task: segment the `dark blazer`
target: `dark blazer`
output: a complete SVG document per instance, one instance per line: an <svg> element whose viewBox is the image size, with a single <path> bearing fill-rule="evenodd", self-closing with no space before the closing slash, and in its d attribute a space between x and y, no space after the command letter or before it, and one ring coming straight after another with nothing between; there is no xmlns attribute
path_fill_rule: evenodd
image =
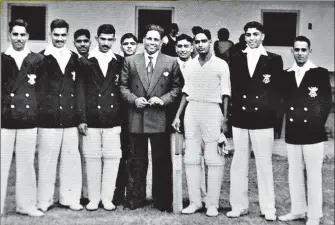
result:
<svg viewBox="0 0 335 225"><path fill-rule="evenodd" d="M167 106L174 102L181 90L181 83L182 77L177 60L178 59L159 53L158 55L151 81L148 80L144 53L131 56L126 58L121 74L121 90L122 96L128 104L128 115L129 131L133 133L159 133L166 132L170 125L168 121L168 113ZM159 97L164 102L164 106L148 106L142 109L137 109L135 103L135 99L139 97L144 97L148 100L154 96Z"/></svg>
<svg viewBox="0 0 335 225"><path fill-rule="evenodd" d="M79 62L78 57L73 51L65 70L65 74L62 73L57 61L52 55L48 55L44 56L44 59L41 72L41 79L37 83L37 87L39 94L41 97L39 103L39 126L45 128L62 128L75 127L79 125L78 108L76 103L77 89L77 81L79 73ZM40 53L44 54L44 50Z"/></svg>
<svg viewBox="0 0 335 225"><path fill-rule="evenodd" d="M123 58L115 53L116 58L111 60L108 66L106 77L103 74L96 58L94 57L88 59L82 58L80 59L81 67L80 69L81 73L78 78L79 88L80 90L78 98L80 102L80 123L87 123L88 127L103 128L111 128L115 126L120 126L122 118L121 111L120 75L123 64Z"/></svg>
<svg viewBox="0 0 335 225"><path fill-rule="evenodd" d="M283 75L283 88L284 104L286 116L285 142L292 144L311 144L321 142L327 140L325 129L325 124L330 111L331 101L331 88L329 78L329 74L327 70L321 67L317 67L307 71L304 76L299 87L297 85L294 71L285 71ZM318 88L315 92L313 88ZM316 96L312 95L316 92Z"/></svg>
<svg viewBox="0 0 335 225"><path fill-rule="evenodd" d="M35 88L36 86L36 82L41 78L37 75L43 59L43 55L31 52L22 62L21 71L17 66L14 59L10 56L3 53L1 55L1 97L2 101L1 108L1 127L4 128L14 129L31 128L37 127L38 113L37 100L37 96Z"/></svg>
<svg viewBox="0 0 335 225"><path fill-rule="evenodd" d="M257 129L274 128L276 121L276 112L279 108L280 104L280 94L279 90L280 86L280 75L282 74L283 64L282 57L271 52L267 52L268 56L261 55L255 69L253 76L250 78L247 61L247 54L240 51L233 54L230 58L230 65L229 63L231 77L232 97L232 125L239 128L250 129Z"/></svg>

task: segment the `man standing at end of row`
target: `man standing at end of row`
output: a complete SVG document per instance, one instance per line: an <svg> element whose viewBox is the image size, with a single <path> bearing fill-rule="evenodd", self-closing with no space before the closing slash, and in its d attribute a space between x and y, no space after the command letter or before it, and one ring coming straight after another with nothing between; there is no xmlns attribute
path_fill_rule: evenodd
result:
<svg viewBox="0 0 335 225"><path fill-rule="evenodd" d="M280 78L283 67L283 62L281 56L266 51L261 43L265 37L263 25L258 22L253 21L248 23L244 26L245 35L245 39L247 43L247 48L230 56L230 65L232 92L233 138L235 150L232 162L230 176L231 180L230 195L230 202L233 210L227 213L227 217L238 217L247 214L249 205L248 194L248 172L250 151L249 142L249 136L255 156L257 173L259 196L259 202L261 213L266 219L271 221L276 220L276 214L274 190L272 160L272 150L274 139L274 133L273 129L276 122L276 111L279 107L280 99L279 91L280 85Z"/></svg>

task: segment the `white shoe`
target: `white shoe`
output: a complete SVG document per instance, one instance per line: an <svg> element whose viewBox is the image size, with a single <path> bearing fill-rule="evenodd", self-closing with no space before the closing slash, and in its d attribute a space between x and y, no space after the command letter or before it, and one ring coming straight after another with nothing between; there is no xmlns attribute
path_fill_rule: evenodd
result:
<svg viewBox="0 0 335 225"><path fill-rule="evenodd" d="M296 214L288 213L288 214L281 216L280 216L277 218L281 221L291 221L295 220L304 219L305 217L305 213L301 214Z"/></svg>
<svg viewBox="0 0 335 225"><path fill-rule="evenodd" d="M188 207L184 208L181 212L183 214L192 214L201 209L202 207L197 206L195 203L191 203Z"/></svg>
<svg viewBox="0 0 335 225"><path fill-rule="evenodd" d="M265 216L265 220L270 221L276 221L277 220L277 216L273 213L265 213L264 216Z"/></svg>
<svg viewBox="0 0 335 225"><path fill-rule="evenodd" d="M227 217L232 218L236 218L241 216L246 215L249 213L248 209L243 209L245 210L237 211L233 210L228 212L226 215Z"/></svg>
<svg viewBox="0 0 335 225"><path fill-rule="evenodd" d="M25 211L17 210L17 213L30 216L35 217L39 217L44 216L44 213L41 211L37 209L32 209L34 210Z"/></svg>
<svg viewBox="0 0 335 225"><path fill-rule="evenodd" d="M108 211L112 211L116 209L115 205L109 200L102 200L102 204L104 209Z"/></svg>
<svg viewBox="0 0 335 225"><path fill-rule="evenodd" d="M51 205L47 204L38 204L37 208L41 211L44 212L48 211L48 210Z"/></svg>
<svg viewBox="0 0 335 225"><path fill-rule="evenodd" d="M320 219L308 219L306 223L306 225L319 225L320 223Z"/></svg>
<svg viewBox="0 0 335 225"><path fill-rule="evenodd" d="M212 205L208 207L207 210L206 215L210 217L214 217L218 216L219 213L218 212L217 208L214 206Z"/></svg>
<svg viewBox="0 0 335 225"><path fill-rule="evenodd" d="M86 205L86 209L90 211L94 211L98 209L99 201L97 200L92 200Z"/></svg>
<svg viewBox="0 0 335 225"><path fill-rule="evenodd" d="M69 207L71 210L78 211L83 210L83 206L82 205L78 203L73 203L75 204L70 204Z"/></svg>

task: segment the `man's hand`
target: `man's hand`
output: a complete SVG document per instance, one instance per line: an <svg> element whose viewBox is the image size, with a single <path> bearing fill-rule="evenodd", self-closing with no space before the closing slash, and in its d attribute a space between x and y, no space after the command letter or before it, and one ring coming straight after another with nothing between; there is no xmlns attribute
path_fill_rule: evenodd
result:
<svg viewBox="0 0 335 225"><path fill-rule="evenodd" d="M164 104L164 102L159 98L155 96L153 97L151 97L148 102L150 105L159 105L163 106Z"/></svg>
<svg viewBox="0 0 335 225"><path fill-rule="evenodd" d="M81 134L86 136L87 135L88 127L87 129L87 124L85 123L81 123L81 125L80 123L78 127L80 134L81 132Z"/></svg>
<svg viewBox="0 0 335 225"><path fill-rule="evenodd" d="M172 123L172 127L178 132L181 133L180 128L180 119L176 117L173 121Z"/></svg>
<svg viewBox="0 0 335 225"><path fill-rule="evenodd" d="M137 108L143 108L148 104L149 104L147 100L143 97L140 97L135 100L135 104Z"/></svg>
<svg viewBox="0 0 335 225"><path fill-rule="evenodd" d="M221 129L223 133L227 133L228 131L228 124L227 126L228 119L224 118L222 121L221 125Z"/></svg>

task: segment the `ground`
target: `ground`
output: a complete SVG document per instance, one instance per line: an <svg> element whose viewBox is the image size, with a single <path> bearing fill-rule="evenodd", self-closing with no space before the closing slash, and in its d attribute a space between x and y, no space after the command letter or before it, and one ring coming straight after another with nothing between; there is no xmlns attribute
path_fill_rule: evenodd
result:
<svg viewBox="0 0 335 225"><path fill-rule="evenodd" d="M230 183L229 178L229 171L232 157L228 157L226 161L224 179L221 192L219 216L215 218L206 217L205 210L189 216L170 213L162 213L155 209L150 205L143 208L132 211L124 210L120 205L115 212L108 212L102 209L94 212L90 212L85 210L78 212L74 212L68 209L60 208L54 208L47 212L45 216L41 218L34 218L16 214L15 209L15 171L13 163L10 173L9 184L6 201L5 214L1 219L1 225L60 225L64 224L69 225L106 225L104 224L116 225L186 225L190 224L195 225L205 224L212 225L258 225L266 224L277 225L285 224L292 225L304 225L305 221L285 222L266 222L263 218L259 217L260 212L258 202L255 162L251 158L249 177L249 196L250 202L249 215L235 219L228 219L225 215L229 208L229 187ZM274 154L273 158L277 214L282 215L290 211L290 202L287 175L288 167L287 158ZM323 167L323 197L324 201L323 208L324 213L323 224L328 225L334 224L334 159L325 159ZM183 184L185 205L187 204L187 189L185 179Z"/></svg>

